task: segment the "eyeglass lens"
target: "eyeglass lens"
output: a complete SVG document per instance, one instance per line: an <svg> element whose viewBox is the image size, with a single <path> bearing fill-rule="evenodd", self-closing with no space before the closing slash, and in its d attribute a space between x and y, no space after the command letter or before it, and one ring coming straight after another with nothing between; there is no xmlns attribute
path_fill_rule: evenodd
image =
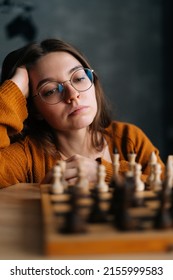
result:
<svg viewBox="0 0 173 280"><path fill-rule="evenodd" d="M63 100L64 96L65 88L66 83L70 83L73 88L80 92L86 91L87 90L92 86L93 82L93 70L85 68L83 69L79 69L73 73L70 80L62 83L54 82L55 81L49 82L42 87L39 92L40 97L46 102L50 104L55 104Z"/></svg>

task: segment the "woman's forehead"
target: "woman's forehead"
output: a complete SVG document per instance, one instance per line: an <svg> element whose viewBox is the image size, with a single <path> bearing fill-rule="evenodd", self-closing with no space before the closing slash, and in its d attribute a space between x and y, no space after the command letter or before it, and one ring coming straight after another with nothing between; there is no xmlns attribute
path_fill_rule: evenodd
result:
<svg viewBox="0 0 173 280"><path fill-rule="evenodd" d="M48 54L47 54L39 59L29 70L29 74L31 81L34 85L34 87L37 87L38 83L40 83L41 80L46 79L64 79L68 78L67 76L71 75L77 68L82 66L80 62L72 55L66 52L52 52Z"/></svg>
<svg viewBox="0 0 173 280"><path fill-rule="evenodd" d="M44 72L48 72L60 70L58 71L69 71L70 68L73 68L77 66L75 65L81 65L81 63L72 55L66 52L53 52L48 54L47 54L42 57L30 68L30 72L36 72L41 74Z"/></svg>

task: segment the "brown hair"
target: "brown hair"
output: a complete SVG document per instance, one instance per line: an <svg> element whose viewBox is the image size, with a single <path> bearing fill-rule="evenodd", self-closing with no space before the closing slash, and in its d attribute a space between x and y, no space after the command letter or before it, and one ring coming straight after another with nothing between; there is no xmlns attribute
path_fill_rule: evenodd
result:
<svg viewBox="0 0 173 280"><path fill-rule="evenodd" d="M20 66L25 65L27 69L33 66L36 61L43 56L49 53L62 51L67 52L74 56L82 65L84 67L92 69L91 67L86 59L82 53L70 44L58 39L48 39L43 41L39 44L35 43L32 43L24 47L10 53L5 59L2 66L1 83L8 79L12 78L15 72L16 68ZM40 120L36 117L35 110L32 100L31 93L27 100L28 113L28 117L24 123L24 128L20 135L18 135L12 138L13 141L19 140L20 137L24 137L28 135L37 141L35 142L44 147L46 151L52 154L55 154L55 145L52 143L55 143L54 134L50 126L46 122L45 120ZM94 71L94 82L98 109L95 117L93 122L89 128L92 134L92 144L97 150L101 150L103 147L103 136L105 132L105 128L110 124L111 120L108 105L105 99L102 88L99 81L96 73ZM102 136L100 140L98 137L98 132L100 132Z"/></svg>

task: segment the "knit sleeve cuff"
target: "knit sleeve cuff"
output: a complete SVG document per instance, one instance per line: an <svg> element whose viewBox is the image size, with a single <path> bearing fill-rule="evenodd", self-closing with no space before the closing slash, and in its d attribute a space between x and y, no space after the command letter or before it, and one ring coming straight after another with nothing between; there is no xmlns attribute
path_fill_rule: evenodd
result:
<svg viewBox="0 0 173 280"><path fill-rule="evenodd" d="M0 107L1 113L0 120L0 124L6 126L11 129L16 133L20 132L23 128L23 123L27 116L28 115L26 105L26 98L25 98L20 90L15 83L9 80L8 80L3 83L3 84L0 89Z"/></svg>

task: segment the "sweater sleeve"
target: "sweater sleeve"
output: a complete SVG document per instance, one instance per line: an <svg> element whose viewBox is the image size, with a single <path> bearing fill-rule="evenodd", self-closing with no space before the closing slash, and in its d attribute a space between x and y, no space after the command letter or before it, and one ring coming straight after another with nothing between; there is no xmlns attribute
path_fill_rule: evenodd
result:
<svg viewBox="0 0 173 280"><path fill-rule="evenodd" d="M7 147L0 150L0 161L1 165L0 172L0 188L23 182L28 182L29 174L28 162L28 158L26 155L24 145L21 143L16 143L12 144Z"/></svg>
<svg viewBox="0 0 173 280"><path fill-rule="evenodd" d="M23 128L23 123L24 121L27 117L26 98L25 98L20 90L15 83L9 80L6 80L0 87L0 113L1 111L0 118L0 148L3 148L9 146L10 144L9 134L14 133L19 133Z"/></svg>
<svg viewBox="0 0 173 280"><path fill-rule="evenodd" d="M131 125L129 131L128 140L130 137L131 144L134 148L133 149L136 153L137 154L136 159L137 162L141 164L142 168L142 174L148 176L150 172L150 170L149 161L152 153L154 152L156 156L157 160L157 162L161 165L162 173L161 177L164 178L165 168L165 166L162 160L161 159L159 151L153 144L143 131L139 128L133 125ZM131 133L130 131L131 129Z"/></svg>
<svg viewBox="0 0 173 280"><path fill-rule="evenodd" d="M113 122L111 126L107 129L112 137L107 137L107 140L109 147L110 154L113 153L113 146L115 145L120 155L120 161L119 172L123 174L129 170L128 155L129 153L134 152L136 153L136 162L140 163L142 167L142 174L141 178L145 183L150 171L149 163L150 157L152 152L155 152L157 159L161 166L162 170L162 178L164 178L165 167L159 155L159 150L153 145L149 139L141 129L134 125L128 123L118 122ZM102 158L102 162L106 168L106 181L109 182L111 178L113 172L112 168L111 163L107 162Z"/></svg>

